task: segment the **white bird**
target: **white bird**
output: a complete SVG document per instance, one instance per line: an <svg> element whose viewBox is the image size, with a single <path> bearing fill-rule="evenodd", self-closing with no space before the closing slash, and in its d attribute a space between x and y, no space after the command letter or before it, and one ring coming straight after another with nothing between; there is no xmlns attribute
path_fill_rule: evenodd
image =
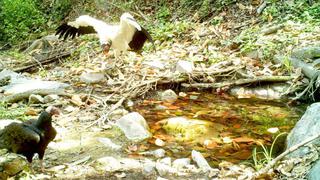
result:
<svg viewBox="0 0 320 180"><path fill-rule="evenodd" d="M69 37L74 38L81 35L86 34L97 33L101 45L103 49L104 54L108 54L110 48L114 49L114 53L116 58L120 55L121 52L132 51L140 53L144 44L147 39L152 43L155 51L153 39L146 29L139 25L132 15L128 13L123 13L120 19L120 23L117 25L110 25L100 20L94 18L90 16L86 15L79 16L75 21L62 24L57 28L56 33L61 38L67 39Z"/></svg>

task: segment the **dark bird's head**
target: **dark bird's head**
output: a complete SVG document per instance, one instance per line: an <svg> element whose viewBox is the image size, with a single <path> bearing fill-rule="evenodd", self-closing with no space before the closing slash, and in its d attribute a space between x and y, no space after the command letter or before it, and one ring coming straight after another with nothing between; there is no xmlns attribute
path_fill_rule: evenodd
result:
<svg viewBox="0 0 320 180"><path fill-rule="evenodd" d="M51 126L52 118L52 116L55 116L60 114L60 110L57 108L53 106L48 106L50 107L47 107L45 111L42 111L36 123L36 126L40 128L45 128L49 126Z"/></svg>

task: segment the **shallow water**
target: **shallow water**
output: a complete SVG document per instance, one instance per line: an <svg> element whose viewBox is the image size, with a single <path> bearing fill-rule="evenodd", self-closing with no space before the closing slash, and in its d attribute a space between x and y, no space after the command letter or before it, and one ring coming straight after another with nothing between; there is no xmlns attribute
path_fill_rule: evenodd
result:
<svg viewBox="0 0 320 180"><path fill-rule="evenodd" d="M224 160L231 162L236 163L251 159L252 149L258 146L257 141L269 147L276 135L282 132L289 132L293 127L296 122L302 115L304 111L304 107L288 107L285 103L244 99L240 100L225 94L220 95L205 93L201 94L193 92L189 92L185 97L180 97L176 102L164 102L151 99L142 101L133 108L143 115L147 121L153 134L153 138L149 142L150 148L159 148L154 144L156 138L162 139L166 143L163 147L169 154L167 155L177 158L189 157L192 149L200 151L213 166ZM278 145L273 151L280 151L283 146L283 142L279 141ZM270 128L279 128L279 132L272 134L267 131ZM184 117L180 119L168 120L173 117Z"/></svg>

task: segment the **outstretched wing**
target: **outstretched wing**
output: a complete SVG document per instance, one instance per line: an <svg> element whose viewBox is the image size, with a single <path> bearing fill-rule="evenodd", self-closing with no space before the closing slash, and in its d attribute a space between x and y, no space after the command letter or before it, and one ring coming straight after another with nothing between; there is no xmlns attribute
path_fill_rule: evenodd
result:
<svg viewBox="0 0 320 180"><path fill-rule="evenodd" d="M134 34L131 41L129 43L130 50L133 51L137 52L141 51L146 40L148 40L152 43L154 51L156 51L153 39L152 38L148 31L142 27L141 26L141 31L139 31L137 30Z"/></svg>
<svg viewBox="0 0 320 180"><path fill-rule="evenodd" d="M84 35L82 34L87 34L96 33L96 32L92 26L80 26L77 28L67 24L68 23L65 23L61 25L56 29L56 35L59 35L59 38L63 38L65 40L69 37L71 37L71 39L75 38L77 36Z"/></svg>
<svg viewBox="0 0 320 180"><path fill-rule="evenodd" d="M101 42L105 41L104 37L105 38L110 37L114 30L113 26L109 25L104 22L87 15L84 15L79 17L74 21L63 24L56 29L56 35L59 35L59 39L63 37L65 39L69 37L73 38L84 34L98 33Z"/></svg>

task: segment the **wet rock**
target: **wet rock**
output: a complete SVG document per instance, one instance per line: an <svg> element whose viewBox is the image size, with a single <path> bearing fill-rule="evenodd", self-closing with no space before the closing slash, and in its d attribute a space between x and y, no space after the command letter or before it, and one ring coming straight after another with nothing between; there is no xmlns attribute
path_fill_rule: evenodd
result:
<svg viewBox="0 0 320 180"><path fill-rule="evenodd" d="M191 119L184 117L174 117L162 121L164 122L163 128L167 133L175 136L177 141L190 141L197 140L198 137L202 137L206 135L208 132L212 131L217 130L218 133L220 129L223 129L223 126L217 123L215 123L208 121L196 119Z"/></svg>
<svg viewBox="0 0 320 180"><path fill-rule="evenodd" d="M190 166L190 159L188 158L180 158L182 159L177 159L173 161L172 166L177 169L179 170L180 169L187 167L189 164Z"/></svg>
<svg viewBox="0 0 320 180"><path fill-rule="evenodd" d="M12 153L5 153L7 154L2 154L0 157L0 175L1 179L7 179L7 177L13 176L22 171L23 170L28 168L28 164L24 158L16 154Z"/></svg>
<svg viewBox="0 0 320 180"><path fill-rule="evenodd" d="M311 170L309 171L308 176L308 180L319 180L320 166L320 160L318 160L313 166Z"/></svg>
<svg viewBox="0 0 320 180"><path fill-rule="evenodd" d="M104 157L97 160L97 162L101 164L102 165L102 169L106 171L111 172L117 171L121 169L121 165L120 161L113 157L109 156L105 157Z"/></svg>
<svg viewBox="0 0 320 180"><path fill-rule="evenodd" d="M4 128L8 125L14 122L17 123L21 123L21 121L15 120L5 119L1 119L0 122L0 130Z"/></svg>
<svg viewBox="0 0 320 180"><path fill-rule="evenodd" d="M86 73L88 72L83 72L80 76L80 80L85 83L89 84L93 84L102 82L106 80L106 79L103 73L92 72Z"/></svg>
<svg viewBox="0 0 320 180"><path fill-rule="evenodd" d="M130 140L135 142L139 142L151 137L151 133L149 132L149 128L147 124L145 119L140 114L136 112L132 112L122 117L116 121L116 125L123 131L126 137Z"/></svg>
<svg viewBox="0 0 320 180"><path fill-rule="evenodd" d="M210 170L211 168L207 161L206 160L202 155L200 152L193 150L192 151L192 160L195 161L198 166L202 171L206 172Z"/></svg>
<svg viewBox="0 0 320 180"><path fill-rule="evenodd" d="M177 62L176 67L176 71L182 73L191 73L193 72L194 66L193 62L180 60L180 61Z"/></svg>
<svg viewBox="0 0 320 180"><path fill-rule="evenodd" d="M121 146L114 143L108 138L97 138L97 140L103 144L103 145L112 150L120 150L121 148Z"/></svg>
<svg viewBox="0 0 320 180"><path fill-rule="evenodd" d="M59 96L55 94L49 94L51 95L46 95L44 98L44 103L48 103L53 102L59 99Z"/></svg>
<svg viewBox="0 0 320 180"><path fill-rule="evenodd" d="M173 91L174 90L169 89L167 90L166 90L161 93L160 94L160 99L163 101L176 101L178 98L177 94Z"/></svg>
<svg viewBox="0 0 320 180"><path fill-rule="evenodd" d="M29 104L40 104L44 103L44 98L42 96L34 94L31 94L29 97L29 101L28 99Z"/></svg>
<svg viewBox="0 0 320 180"><path fill-rule="evenodd" d="M287 137L287 149L301 142L310 137L318 134L319 133L320 125L320 113L319 115L320 109L320 103L312 103L314 104L310 105L304 114L301 118L296 124ZM299 149L289 154L289 157L300 157L305 155L309 152L309 148L307 147L300 147ZM317 140L311 142L316 146L320 146L320 139L315 139Z"/></svg>

